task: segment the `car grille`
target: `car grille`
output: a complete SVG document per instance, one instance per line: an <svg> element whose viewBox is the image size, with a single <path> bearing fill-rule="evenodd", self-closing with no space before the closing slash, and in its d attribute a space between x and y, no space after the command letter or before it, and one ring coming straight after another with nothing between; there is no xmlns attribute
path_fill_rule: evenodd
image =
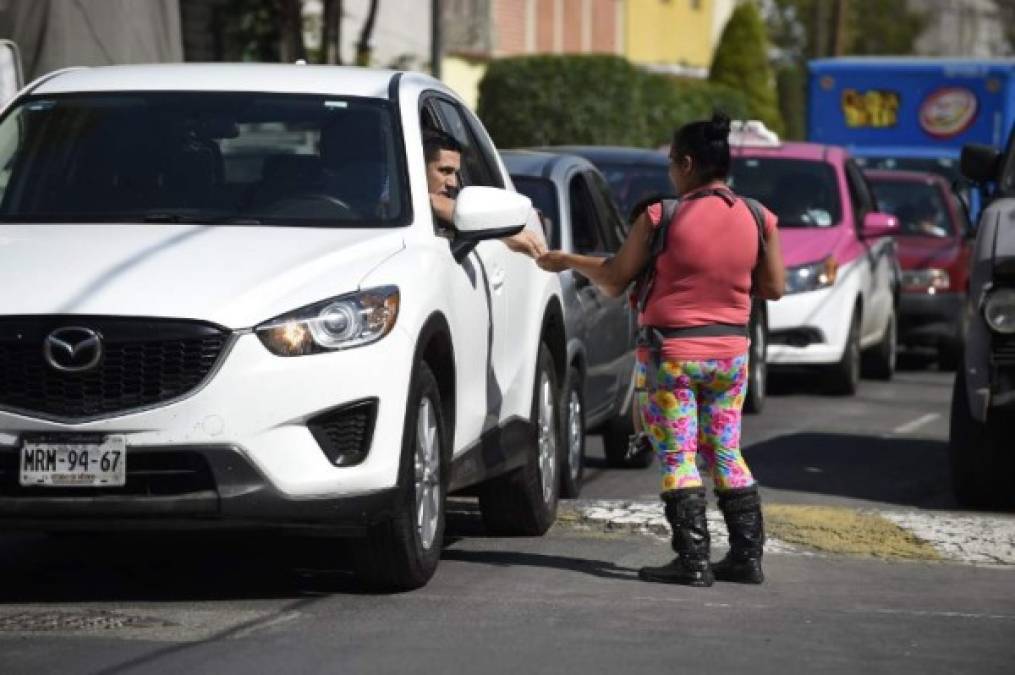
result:
<svg viewBox="0 0 1015 675"><path fill-rule="evenodd" d="M992 358L994 365L1002 367L1015 367L1015 335L1003 336L995 334L992 340Z"/></svg>
<svg viewBox="0 0 1015 675"><path fill-rule="evenodd" d="M307 426L329 460L337 466L350 466L361 462L369 451L376 414L377 406L376 398L350 404L318 416L308 421Z"/></svg>
<svg viewBox="0 0 1015 675"><path fill-rule="evenodd" d="M18 479L19 469L19 453L15 450L0 451L0 497L83 497L109 495L152 496L172 496L216 490L216 485L211 471L205 458L197 452L184 451L132 452L127 456L125 485L116 487L49 487L21 486Z"/></svg>
<svg viewBox="0 0 1015 675"><path fill-rule="evenodd" d="M45 417L77 421L165 403L188 394L207 378L225 351L231 335L222 328L199 322L148 319L67 316L63 317L9 317L0 319L0 407ZM42 345L53 331L69 326L87 328L101 336L102 356L95 366L83 372L63 372L48 363Z"/></svg>

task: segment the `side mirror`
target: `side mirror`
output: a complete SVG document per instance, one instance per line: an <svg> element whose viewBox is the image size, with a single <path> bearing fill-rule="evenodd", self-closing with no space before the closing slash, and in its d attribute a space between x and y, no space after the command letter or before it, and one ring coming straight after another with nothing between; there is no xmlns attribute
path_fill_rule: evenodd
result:
<svg viewBox="0 0 1015 675"><path fill-rule="evenodd" d="M471 186L465 188L458 194L453 215L453 224L455 228L455 239L452 243L452 253L456 261L461 263L480 241L505 237L518 233L524 228L532 209L532 204L529 198L516 192L497 188L478 186Z"/></svg>
<svg viewBox="0 0 1015 675"><path fill-rule="evenodd" d="M497 188L477 186L471 186L463 189L457 197L453 218L457 239L474 242L513 235L524 228L532 208L531 199L516 192Z"/></svg>
<svg viewBox="0 0 1015 675"><path fill-rule="evenodd" d="M967 144L962 148L960 162L961 173L967 178L975 183L982 184L996 180L1000 163L1001 153L992 146L980 144Z"/></svg>
<svg viewBox="0 0 1015 675"><path fill-rule="evenodd" d="M864 219L861 233L864 238L869 238L873 239L890 236L894 236L900 233L900 227L898 219L894 216L889 214L878 212L867 213Z"/></svg>

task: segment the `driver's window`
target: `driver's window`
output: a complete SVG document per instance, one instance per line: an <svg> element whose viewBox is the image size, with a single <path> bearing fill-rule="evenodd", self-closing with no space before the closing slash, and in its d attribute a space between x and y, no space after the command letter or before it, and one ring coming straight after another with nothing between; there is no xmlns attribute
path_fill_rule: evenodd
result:
<svg viewBox="0 0 1015 675"><path fill-rule="evenodd" d="M597 224L595 206L587 185L582 176L578 174L571 178L569 188L572 241L575 252L580 253L603 252L604 248L601 241Z"/></svg>
<svg viewBox="0 0 1015 675"><path fill-rule="evenodd" d="M444 130L461 144L463 148L462 165L463 185L496 186L491 171L480 151L478 145L457 106L444 99L436 99L436 107L444 124Z"/></svg>

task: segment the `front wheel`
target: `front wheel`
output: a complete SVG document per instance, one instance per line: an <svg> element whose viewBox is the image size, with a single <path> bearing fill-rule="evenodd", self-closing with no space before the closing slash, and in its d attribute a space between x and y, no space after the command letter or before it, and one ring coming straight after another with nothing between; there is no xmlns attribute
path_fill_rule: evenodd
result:
<svg viewBox="0 0 1015 675"><path fill-rule="evenodd" d="M566 443L561 474L561 497L573 499L580 495L583 480L585 445L585 431L583 385L580 372L573 367L569 369L567 389L563 401L563 415Z"/></svg>
<svg viewBox="0 0 1015 675"><path fill-rule="evenodd" d="M489 481L480 487L479 504L484 523L490 534L540 536L551 527L556 518L560 482L558 474L560 438L558 384L552 356L547 346L541 342L538 355L531 417L536 435L529 447L527 460L524 466Z"/></svg>
<svg viewBox="0 0 1015 675"><path fill-rule="evenodd" d="M948 448L953 491L959 505L968 508L985 508L1010 505L1015 499L1015 454L1011 452L1011 436L1015 426L1008 420L990 410L984 423L971 416L964 373L960 371L956 376L952 399Z"/></svg>
<svg viewBox="0 0 1015 675"><path fill-rule="evenodd" d="M860 329L860 317L858 312L854 310L843 354L839 362L827 369L825 380L826 389L830 394L850 396L855 394L859 385L861 370L861 355L859 335Z"/></svg>
<svg viewBox="0 0 1015 675"><path fill-rule="evenodd" d="M763 309L752 313L750 326L751 336L747 390L744 402L744 412L757 414L762 412L766 401L767 369L767 321Z"/></svg>
<svg viewBox="0 0 1015 675"><path fill-rule="evenodd" d="M447 468L450 449L437 381L429 367L421 362L416 368L410 389L404 427L398 484L400 492L395 516L371 528L365 541L357 548L355 557L357 575L370 586L390 590L410 590L424 586L435 573L440 557L445 524L445 502L448 484Z"/></svg>
<svg viewBox="0 0 1015 675"><path fill-rule="evenodd" d="M897 314L894 307L889 316L882 339L869 352L864 355L864 374L873 379L888 381L893 377L896 368L897 356Z"/></svg>

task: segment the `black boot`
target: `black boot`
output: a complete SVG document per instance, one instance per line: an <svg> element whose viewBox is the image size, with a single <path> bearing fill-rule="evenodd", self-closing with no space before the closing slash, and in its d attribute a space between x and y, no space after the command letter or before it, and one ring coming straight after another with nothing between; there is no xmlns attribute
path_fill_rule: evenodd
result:
<svg viewBox="0 0 1015 675"><path fill-rule="evenodd" d="M761 562L765 537L760 498L756 485L746 488L716 491L719 507L722 512L728 529L730 550L722 560L712 565L712 569L717 580L743 583L760 584L764 579Z"/></svg>
<svg viewBox="0 0 1015 675"><path fill-rule="evenodd" d="M639 570L641 580L697 586L710 586L714 583L709 561L709 549L710 541L706 517L706 496L704 487L669 490L661 494L665 507L665 513L672 530L672 546L677 555L669 564L659 567L644 567Z"/></svg>

